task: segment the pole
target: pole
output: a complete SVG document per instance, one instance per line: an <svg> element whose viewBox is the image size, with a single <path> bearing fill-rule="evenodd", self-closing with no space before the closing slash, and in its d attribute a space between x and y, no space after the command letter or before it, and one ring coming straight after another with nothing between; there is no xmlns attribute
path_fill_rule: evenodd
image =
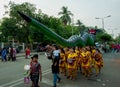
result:
<svg viewBox="0 0 120 87"><path fill-rule="evenodd" d="M102 27L104 30L104 18L102 18Z"/></svg>
<svg viewBox="0 0 120 87"><path fill-rule="evenodd" d="M114 33L112 29L112 34L114 39Z"/></svg>
<svg viewBox="0 0 120 87"><path fill-rule="evenodd" d="M73 27L72 29L72 37L73 35Z"/></svg>
<svg viewBox="0 0 120 87"><path fill-rule="evenodd" d="M102 27L104 30L104 19L109 18L107 17L111 17L111 15L109 15L105 17L100 18L98 17L94 18L97 19L101 19L102 21Z"/></svg>
<svg viewBox="0 0 120 87"><path fill-rule="evenodd" d="M74 26L74 17L73 15L72 21L72 25ZM72 36L73 34L73 27L72 28Z"/></svg>

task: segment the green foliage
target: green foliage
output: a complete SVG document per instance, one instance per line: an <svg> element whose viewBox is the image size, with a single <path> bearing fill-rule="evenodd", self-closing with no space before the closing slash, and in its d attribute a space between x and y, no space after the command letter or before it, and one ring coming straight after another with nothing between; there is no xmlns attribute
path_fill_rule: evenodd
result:
<svg viewBox="0 0 120 87"><path fill-rule="evenodd" d="M64 6L60 9L63 10L57 14L62 16L59 18L61 19L64 25L70 24L71 22L71 17L69 17L74 15L71 13L72 12L67 9L69 8Z"/></svg>
<svg viewBox="0 0 120 87"><path fill-rule="evenodd" d="M18 11L25 12L23 13L27 14L31 16L35 13L36 9L36 7L32 4L25 2L27 3L17 4L13 3L15 2L10 2L8 5L8 7L10 7L9 11L7 11L7 14L9 14L10 18L7 19L12 20L10 21L12 22L8 21L8 25L9 23L11 26L11 28L7 28L6 25L3 25L5 28L1 29L4 30L6 33L8 30L9 34L6 36L11 36L12 35L13 36L10 31L11 30L9 29L14 30L14 27L16 31L13 33L15 33L18 40L22 42L30 43L30 27L28 23L27 25L27 22L22 19L17 12ZM4 24L5 21L3 21L3 24ZM11 22L13 23L12 25L11 23Z"/></svg>
<svg viewBox="0 0 120 87"><path fill-rule="evenodd" d="M5 37L10 36L14 36L12 37L16 36L17 30L17 26L14 25L15 21L11 18L3 18L3 22L1 24L1 29L2 33Z"/></svg>
<svg viewBox="0 0 120 87"><path fill-rule="evenodd" d="M116 37L115 40L117 43L120 43L120 35Z"/></svg>
<svg viewBox="0 0 120 87"><path fill-rule="evenodd" d="M5 5L5 8L7 9L9 7L11 8L5 11L5 15L7 14L11 17L7 18L3 18L3 20L0 28L2 32L2 35L6 37L6 38L12 36L12 37L17 39L18 41L27 43L38 42L51 42L51 40L43 34L39 30L34 27L30 25L20 17L20 15L16 12L19 11L20 11L34 18L35 18L42 23L51 29L59 35L65 38L69 38L72 34L72 28L74 32L74 34L78 34L79 31L78 31L77 27L69 25L64 26L63 22L61 22L61 18L56 18L52 16L48 16L47 14L41 13L43 12L39 9L37 13L36 8L33 4L32 4L25 2L27 3L17 4L13 3L15 2L11 2L7 5ZM63 15L65 11L65 13L67 13L68 18L67 23L70 23L71 21L70 15L71 15L73 14L69 11L68 11L67 7L63 7ZM61 14L62 14L62 12L58 13Z"/></svg>
<svg viewBox="0 0 120 87"><path fill-rule="evenodd" d="M67 39L72 35L72 31L73 29L73 34L79 34L86 30L87 28L79 19L77 22L77 26L70 25L71 21L71 16L73 16L73 14L67 9L69 8L64 6L61 8L61 12L57 13L62 16L60 18L52 17L54 16L49 16L46 14L42 13L42 12L39 8L37 12L35 5L29 3L15 4L14 2L10 2L9 4L4 7L7 9L9 7L11 8L4 13L7 14L11 17L5 18L3 18L1 24L0 29L2 32L2 36L5 36L3 37L8 38L10 36L17 39L20 42L30 43L35 42L52 43L51 40L42 33L41 32L40 30L30 25L24 20L20 16L17 12L18 11L20 11L36 19L40 22L42 23L51 29L59 35ZM105 36L102 37L101 35L99 36L98 34L98 39L101 40L108 40L109 42L110 36L109 38ZM106 38L103 38L104 37Z"/></svg>
<svg viewBox="0 0 120 87"><path fill-rule="evenodd" d="M97 33L96 37L96 41L99 42L108 42L113 40L113 38L111 37L112 36L106 33L102 32L103 33Z"/></svg>

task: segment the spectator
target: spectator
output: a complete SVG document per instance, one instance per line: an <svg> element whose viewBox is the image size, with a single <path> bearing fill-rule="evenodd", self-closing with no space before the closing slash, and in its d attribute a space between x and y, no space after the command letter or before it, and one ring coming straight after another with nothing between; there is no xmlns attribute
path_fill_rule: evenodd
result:
<svg viewBox="0 0 120 87"><path fill-rule="evenodd" d="M53 52L54 59L53 57L53 61L57 61L58 67L59 65L60 53L60 51L56 45Z"/></svg>
<svg viewBox="0 0 120 87"><path fill-rule="evenodd" d="M106 44L106 52L108 53L110 50L110 45L108 44Z"/></svg>
<svg viewBox="0 0 120 87"><path fill-rule="evenodd" d="M16 53L16 48L13 48L13 61L17 60L16 59L16 55L17 51Z"/></svg>
<svg viewBox="0 0 120 87"><path fill-rule="evenodd" d="M38 86L39 78L40 76L40 81L42 81L42 75L41 66L39 62L38 61L38 55L36 53L32 58L31 62L30 63L30 74L29 74L32 82L32 86L30 87L40 87Z"/></svg>
<svg viewBox="0 0 120 87"><path fill-rule="evenodd" d="M120 45L118 43L116 46L116 52L119 52L119 47Z"/></svg>
<svg viewBox="0 0 120 87"><path fill-rule="evenodd" d="M57 61L53 61L52 67L53 79L53 87L57 87L57 79L59 83L61 79L58 74L59 74L59 66L57 65L60 65L56 63L59 63Z"/></svg>
<svg viewBox="0 0 120 87"><path fill-rule="evenodd" d="M7 51L4 47L1 54L2 58L2 61L7 61L6 57L7 53Z"/></svg>
<svg viewBox="0 0 120 87"><path fill-rule="evenodd" d="M12 60L13 61L14 61L13 54L13 47L12 47L10 48L9 49L9 54L8 61Z"/></svg>
<svg viewBox="0 0 120 87"><path fill-rule="evenodd" d="M28 46L25 51L26 53L26 58L25 56L26 60L28 58L30 58L30 50Z"/></svg>
<svg viewBox="0 0 120 87"><path fill-rule="evenodd" d="M115 45L113 44L111 44L111 49L113 54L115 51Z"/></svg>

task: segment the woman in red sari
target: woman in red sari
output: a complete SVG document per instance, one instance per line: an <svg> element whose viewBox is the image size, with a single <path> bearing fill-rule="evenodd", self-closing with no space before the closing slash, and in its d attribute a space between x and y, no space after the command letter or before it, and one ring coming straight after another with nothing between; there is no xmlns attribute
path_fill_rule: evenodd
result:
<svg viewBox="0 0 120 87"><path fill-rule="evenodd" d="M25 51L26 53L26 54L25 58L27 58L25 59L30 58L30 50L28 46Z"/></svg>

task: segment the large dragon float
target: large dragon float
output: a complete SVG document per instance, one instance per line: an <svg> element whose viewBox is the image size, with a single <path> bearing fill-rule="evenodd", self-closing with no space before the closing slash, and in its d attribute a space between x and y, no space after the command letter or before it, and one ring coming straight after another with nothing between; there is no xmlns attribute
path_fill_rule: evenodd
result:
<svg viewBox="0 0 120 87"><path fill-rule="evenodd" d="M56 33L54 32L49 28L38 21L33 18L28 16L23 13L18 11L18 12L22 18L32 25L39 29L40 29L41 32L46 35L53 41L65 47L69 47L82 46L93 46L94 44L94 39L92 35L86 32L83 33L81 37L81 35L74 35L69 38L70 39L65 39Z"/></svg>

